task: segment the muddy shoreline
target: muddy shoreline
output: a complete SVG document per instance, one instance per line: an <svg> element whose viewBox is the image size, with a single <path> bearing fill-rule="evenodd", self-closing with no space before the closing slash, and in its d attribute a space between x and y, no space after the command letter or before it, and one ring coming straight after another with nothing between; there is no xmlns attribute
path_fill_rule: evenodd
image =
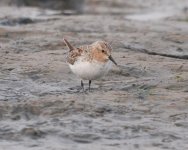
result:
<svg viewBox="0 0 188 150"><path fill-rule="evenodd" d="M59 11L32 7L1 6L0 13L0 123L0 149L7 150L27 149L40 150L68 150L98 149L105 150L110 149L167 150L188 150L188 65L187 61L188 49L188 10L188 5L186 1L169 0L152 2L148 0L136 1L126 1L120 0L115 4L96 1L93 5L87 5L83 14L67 13ZM70 70L65 60L67 49L63 42L63 38L67 38L74 45L88 44L101 39L110 42L114 50L113 55L119 66L114 66L109 74L104 78L92 82L92 91L83 93L79 92L80 81Z"/></svg>

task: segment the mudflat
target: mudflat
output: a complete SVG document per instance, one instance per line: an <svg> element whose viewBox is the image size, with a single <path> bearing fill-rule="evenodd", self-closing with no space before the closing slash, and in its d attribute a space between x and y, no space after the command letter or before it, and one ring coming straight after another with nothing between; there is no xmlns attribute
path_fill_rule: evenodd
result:
<svg viewBox="0 0 188 150"><path fill-rule="evenodd" d="M43 150L94 150L98 149L105 150L115 149L120 150L128 149L151 150L188 150L188 144L188 41L188 3L183 0L160 0L155 2L148 0L130 0L126 1L120 0L116 2L111 1L107 2L92 1L93 5L87 5L86 13L64 12L32 7L1 6L0 11L0 150L24 150L28 149ZM80 92L80 80L71 72L66 63L66 55L68 50L63 42L63 38L67 38L75 46L90 44L98 40L105 40L111 43L113 50L113 56L119 67L114 66L108 75L101 79L92 82L92 91Z"/></svg>

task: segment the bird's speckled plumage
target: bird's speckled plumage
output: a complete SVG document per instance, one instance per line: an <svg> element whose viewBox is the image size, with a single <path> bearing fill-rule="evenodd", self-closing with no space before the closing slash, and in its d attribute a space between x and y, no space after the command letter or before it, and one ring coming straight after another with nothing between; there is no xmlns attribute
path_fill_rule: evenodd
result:
<svg viewBox="0 0 188 150"><path fill-rule="evenodd" d="M78 48L73 47L65 38L64 41L65 43L69 49L69 52L67 58L67 62L69 65L69 66L73 73L80 77L80 78L84 80L89 80L91 83L91 80L94 80L103 76L108 72L111 66L111 62L108 60L111 60L115 65L116 63L111 56L112 47L106 42L104 41L98 41L90 45L82 46Z"/></svg>

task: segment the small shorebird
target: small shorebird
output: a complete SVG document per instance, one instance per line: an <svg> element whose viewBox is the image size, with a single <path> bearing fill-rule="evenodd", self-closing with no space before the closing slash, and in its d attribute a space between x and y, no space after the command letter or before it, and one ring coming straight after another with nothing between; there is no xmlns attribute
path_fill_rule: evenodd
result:
<svg viewBox="0 0 188 150"><path fill-rule="evenodd" d="M91 81L99 78L103 76L108 73L108 72L111 67L111 62L113 62L116 66L117 64L114 60L111 55L112 48L111 47L107 42L103 41L98 41L90 45L80 46L82 47L77 48L73 46L65 39L64 40L64 41L66 45L69 49L69 52L67 58L67 64L68 62L70 68L74 74L75 74L81 78L81 86L84 91L84 85L83 80L89 80L89 92L90 90Z"/></svg>

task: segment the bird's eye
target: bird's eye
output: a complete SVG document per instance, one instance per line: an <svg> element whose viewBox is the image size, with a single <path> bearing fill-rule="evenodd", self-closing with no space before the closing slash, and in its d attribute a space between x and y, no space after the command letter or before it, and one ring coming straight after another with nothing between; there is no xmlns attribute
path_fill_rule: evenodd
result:
<svg viewBox="0 0 188 150"><path fill-rule="evenodd" d="M103 53L106 51L102 50L102 54Z"/></svg>

